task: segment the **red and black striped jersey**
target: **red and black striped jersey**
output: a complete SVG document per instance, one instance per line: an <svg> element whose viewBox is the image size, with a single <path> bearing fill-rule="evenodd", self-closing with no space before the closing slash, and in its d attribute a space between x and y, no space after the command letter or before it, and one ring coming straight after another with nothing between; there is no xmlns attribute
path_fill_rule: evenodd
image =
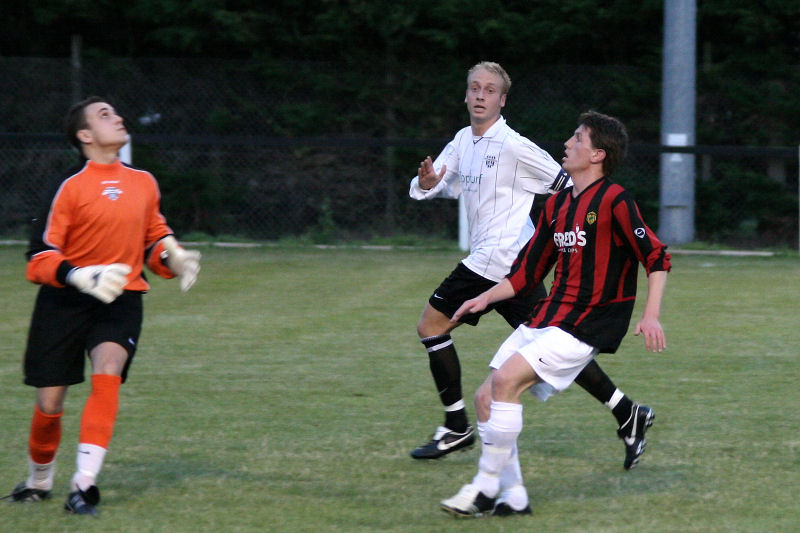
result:
<svg viewBox="0 0 800 533"><path fill-rule="evenodd" d="M517 294L535 288L554 266L554 279L549 295L536 305L529 326L535 328L551 326L559 327L602 352L614 353L627 332L636 297L638 262L643 265L648 275L655 271L670 271L670 257L665 246L645 223L634 200L625 189L603 177L574 198L570 187L549 198L540 215L535 234L521 251L507 276Z"/></svg>
<svg viewBox="0 0 800 533"><path fill-rule="evenodd" d="M132 267L125 290L144 291L150 287L142 275L145 252L164 237L173 233L160 211L160 192L155 178L148 172L125 165L118 160L112 164L103 164L89 160L80 167L73 169L59 183L40 216L32 222L26 278L35 283L63 287L70 268L101 264L124 263ZM160 275L171 278L172 272L164 271L153 270Z"/></svg>

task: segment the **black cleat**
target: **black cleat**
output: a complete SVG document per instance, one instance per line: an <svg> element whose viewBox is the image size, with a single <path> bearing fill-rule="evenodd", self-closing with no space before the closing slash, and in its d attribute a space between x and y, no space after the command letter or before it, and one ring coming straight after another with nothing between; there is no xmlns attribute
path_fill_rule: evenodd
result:
<svg viewBox="0 0 800 533"><path fill-rule="evenodd" d="M94 484L84 491L79 489L70 493L64 505L64 509L72 514L97 516L97 511L95 507L100 501L100 493L98 488Z"/></svg>
<svg viewBox="0 0 800 533"><path fill-rule="evenodd" d="M471 484L468 484L463 486L456 495L448 499L441 501L440 505L442 510L456 517L463 518L477 518L491 515L495 505L496 498L490 498L486 496L475 486Z"/></svg>
<svg viewBox="0 0 800 533"><path fill-rule="evenodd" d="M38 502L46 499L50 496L51 490L46 490L26 487L26 481L22 481L14 488L10 494L1 499L9 499L10 502Z"/></svg>
<svg viewBox="0 0 800 533"><path fill-rule="evenodd" d="M499 516L503 517L517 515L532 515L532 510L529 504L524 508L520 510L516 510L511 507L508 503L501 499L497 501L497 502L492 512L492 516Z"/></svg>
<svg viewBox="0 0 800 533"><path fill-rule="evenodd" d="M644 452L645 452L646 442L645 435L646 429L652 426L655 416L653 411L650 407L634 403L629 420L617 430L618 436L622 439L625 445L626 454L624 464L624 469L629 470L635 468Z"/></svg>
<svg viewBox="0 0 800 533"><path fill-rule="evenodd" d="M429 442L414 449L410 454L412 458L419 459L436 459L455 451L472 446L475 441L475 435L473 427L468 425L466 431L459 433L453 431L446 427L442 426L438 427L432 438Z"/></svg>

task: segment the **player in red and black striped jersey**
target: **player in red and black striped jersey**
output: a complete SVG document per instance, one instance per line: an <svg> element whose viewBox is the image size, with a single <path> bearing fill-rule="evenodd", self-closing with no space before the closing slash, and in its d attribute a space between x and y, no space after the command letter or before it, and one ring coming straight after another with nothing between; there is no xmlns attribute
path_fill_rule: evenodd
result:
<svg viewBox="0 0 800 533"><path fill-rule="evenodd" d="M531 320L518 328L501 346L490 364L491 374L481 387L477 396L491 399L477 476L455 496L441 502L442 509L455 515L508 514L530 512L524 486L515 491L516 501L499 505L496 499L500 493L508 493L502 473L510 468L520 473L516 442L522 428L521 394L528 389L544 400L551 393L565 389L599 352L614 353L629 327L636 296L638 262L643 265L648 276L648 295L642 318L636 325L635 335L643 335L646 349L661 352L666 346L663 329L659 322L660 306L671 262L666 247L643 221L637 206L626 190L607 178L623 159L627 145L626 129L617 119L594 112L582 114L574 134L565 144L564 169L571 174L574 184L549 198L539 218L536 233L520 252L508 275L492 288L462 305L452 318L457 321L465 315L482 312L488 306L534 289L554 268L554 279L549 295L537 303ZM639 435L634 432L630 445L634 453L644 449L644 431ZM645 424L649 421L646 414L635 421Z"/></svg>
<svg viewBox="0 0 800 533"><path fill-rule="evenodd" d="M84 381L84 364L87 353L92 365L91 390L81 418L76 472L72 478L65 509L76 514L95 514L100 493L94 483L103 463L117 415L120 385L124 382L136 350L142 322L142 295L149 287L142 273L145 263L155 273L166 278L179 277L182 290L189 290L198 275L200 254L180 247L160 211L160 193L155 178L148 172L123 164L117 156L129 137L123 121L110 104L100 97L91 97L70 108L66 123L68 139L81 153L81 164L60 180L39 217L33 220L26 273L28 280L40 285L29 331L24 362L25 384L36 387L36 400L29 438L29 477L16 486L9 496L12 501L37 501L49 497L52 487L56 452L60 443L63 406L68 387Z"/></svg>
<svg viewBox="0 0 800 533"><path fill-rule="evenodd" d="M643 264L647 274L669 270L670 264L666 248L644 222L635 202L625 189L607 179L595 181L575 198L570 190L556 195L545 206L538 223L536 235L521 252L507 277L518 295L539 284L554 266L555 275L549 295L537 303L528 326L536 328L556 326L604 353L614 353L627 331L636 298L638 263Z"/></svg>

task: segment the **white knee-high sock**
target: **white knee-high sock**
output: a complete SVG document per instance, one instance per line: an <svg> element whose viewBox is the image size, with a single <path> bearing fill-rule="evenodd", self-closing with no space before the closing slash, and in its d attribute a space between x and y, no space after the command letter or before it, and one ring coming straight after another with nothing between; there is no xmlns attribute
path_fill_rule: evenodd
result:
<svg viewBox="0 0 800 533"><path fill-rule="evenodd" d="M529 504L529 500L527 492L523 484L521 469L518 453L518 448L515 443L510 456L505 466L499 476L499 485L502 498L515 510L522 510ZM477 430L482 442L485 436L487 422L476 421Z"/></svg>
<svg viewBox="0 0 800 533"><path fill-rule="evenodd" d="M500 474L500 485L501 497L515 510L522 510L528 505L529 501L528 495L523 483L517 445L515 444L511 454L504 468Z"/></svg>
<svg viewBox="0 0 800 533"><path fill-rule="evenodd" d="M476 427L478 434L478 435L481 440L482 443L484 441L485 435L487 422L476 421Z"/></svg>
<svg viewBox="0 0 800 533"><path fill-rule="evenodd" d="M493 401L491 405L491 412L489 420L486 424L478 473L472 481L487 497L496 497L500 490L500 475L511 456L522 428L522 405L502 402Z"/></svg>

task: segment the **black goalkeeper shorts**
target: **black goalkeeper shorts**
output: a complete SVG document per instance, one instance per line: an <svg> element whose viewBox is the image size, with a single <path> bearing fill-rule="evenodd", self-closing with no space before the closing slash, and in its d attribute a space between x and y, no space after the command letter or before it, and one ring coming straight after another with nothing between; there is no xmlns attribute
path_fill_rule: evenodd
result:
<svg viewBox="0 0 800 533"><path fill-rule="evenodd" d="M122 346L129 353L122 375L124 381L136 350L141 329L143 312L142 293L137 291L126 291L112 303L104 304L92 296L82 293L71 287L59 288L43 285L39 289L31 321L24 361L24 383L35 387L66 386L83 382L86 356L91 349L103 342L113 342Z"/></svg>
<svg viewBox="0 0 800 533"><path fill-rule="evenodd" d="M434 292L429 299L430 306L449 317L453 316L458 309L464 302L477 296L496 285L494 281L484 278L466 267L463 263L459 263L456 267ZM478 324L480 316L494 310L498 312L507 322L514 329L530 319L534 306L540 299L546 296L544 285L540 284L536 289L521 297L516 297L490 305L482 312L462 316L460 322L474 326Z"/></svg>

